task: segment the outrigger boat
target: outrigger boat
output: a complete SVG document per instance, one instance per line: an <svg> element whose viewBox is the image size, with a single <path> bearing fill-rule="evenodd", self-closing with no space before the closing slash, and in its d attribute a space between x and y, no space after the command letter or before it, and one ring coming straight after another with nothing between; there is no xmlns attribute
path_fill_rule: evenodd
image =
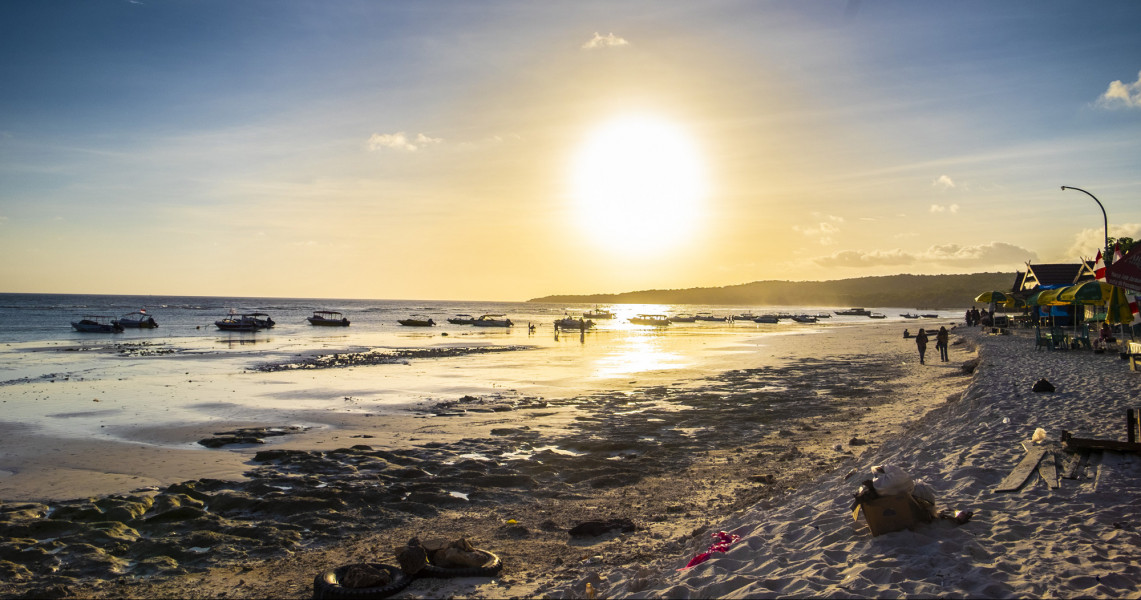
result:
<svg viewBox="0 0 1141 600"><path fill-rule="evenodd" d="M428 327L437 325L431 318L425 315L415 314L408 317L410 318L398 320L399 324L404 326L421 327Z"/></svg>
<svg viewBox="0 0 1141 600"><path fill-rule="evenodd" d="M468 314L458 314L454 317L446 319L449 324L463 325L471 325L475 322L475 318Z"/></svg>
<svg viewBox="0 0 1141 600"><path fill-rule="evenodd" d="M863 308L851 308L844 310L838 311L834 311L836 315L843 316L871 316L872 312Z"/></svg>
<svg viewBox="0 0 1141 600"><path fill-rule="evenodd" d="M724 322L728 320L728 317L722 316L716 316L710 312L700 312L695 315L696 320L701 321L720 322Z"/></svg>
<svg viewBox="0 0 1141 600"><path fill-rule="evenodd" d="M144 308L138 311L129 313L120 317L112 322L122 328L157 328L158 325L154 318L148 314Z"/></svg>
<svg viewBox="0 0 1141 600"><path fill-rule="evenodd" d="M123 327L119 325L109 316L95 315L87 315L77 322L71 322L72 327L77 331L88 333L119 333L123 332Z"/></svg>
<svg viewBox="0 0 1141 600"><path fill-rule="evenodd" d="M795 315L790 318L794 321L800 323L817 323L817 317L810 315Z"/></svg>
<svg viewBox="0 0 1141 600"><path fill-rule="evenodd" d="M669 318L671 323L692 323L697 320L696 316L687 314L681 314Z"/></svg>
<svg viewBox="0 0 1141 600"><path fill-rule="evenodd" d="M342 313L335 311L314 311L313 316L306 318L311 325L320 326L350 326L350 321L343 317Z"/></svg>
<svg viewBox="0 0 1141 600"><path fill-rule="evenodd" d="M753 321L760 324L776 324L780 321L778 315L767 314L756 317Z"/></svg>
<svg viewBox="0 0 1141 600"><path fill-rule="evenodd" d="M899 316L906 319L916 319L920 318L920 315L911 313L901 313Z"/></svg>

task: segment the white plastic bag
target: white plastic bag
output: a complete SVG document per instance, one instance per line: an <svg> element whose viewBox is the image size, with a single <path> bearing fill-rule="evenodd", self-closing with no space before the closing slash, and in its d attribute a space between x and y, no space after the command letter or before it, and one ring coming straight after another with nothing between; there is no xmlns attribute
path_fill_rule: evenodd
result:
<svg viewBox="0 0 1141 600"><path fill-rule="evenodd" d="M1034 432L1032 436L1032 443L1041 443L1046 440L1047 436L1047 431L1041 428L1037 428Z"/></svg>
<svg viewBox="0 0 1141 600"><path fill-rule="evenodd" d="M894 465L884 464L873 468L873 486L876 492L881 495L890 495L906 493L911 493L915 487L914 481L906 471Z"/></svg>

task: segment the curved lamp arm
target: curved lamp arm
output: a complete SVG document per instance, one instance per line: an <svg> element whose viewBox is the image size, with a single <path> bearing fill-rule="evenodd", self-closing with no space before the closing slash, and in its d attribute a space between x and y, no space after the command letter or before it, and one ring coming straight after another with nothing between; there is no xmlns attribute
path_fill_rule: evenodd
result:
<svg viewBox="0 0 1141 600"><path fill-rule="evenodd" d="M1109 255L1108 240L1108 222L1105 209L1101 202L1091 193L1083 189L1075 187L1062 185L1061 190L1073 189L1084 193L1092 198L1097 203L1103 214L1104 238L1105 250L1106 254L1104 257L1107 267L1111 260L1111 256Z"/></svg>

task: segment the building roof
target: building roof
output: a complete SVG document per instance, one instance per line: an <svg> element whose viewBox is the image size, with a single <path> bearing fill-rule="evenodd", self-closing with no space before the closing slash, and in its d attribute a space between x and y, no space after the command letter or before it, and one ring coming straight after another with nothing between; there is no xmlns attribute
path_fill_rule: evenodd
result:
<svg viewBox="0 0 1141 600"><path fill-rule="evenodd" d="M1071 285L1080 281L1096 279L1091 262L1083 261L1079 263L1058 263L1031 265L1027 262L1027 271L1021 281L1020 289L1025 290L1035 289L1040 286L1046 286Z"/></svg>

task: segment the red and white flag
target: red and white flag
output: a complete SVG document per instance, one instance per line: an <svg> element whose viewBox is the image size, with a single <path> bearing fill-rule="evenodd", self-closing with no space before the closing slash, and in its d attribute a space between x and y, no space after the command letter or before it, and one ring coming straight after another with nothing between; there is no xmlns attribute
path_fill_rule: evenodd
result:
<svg viewBox="0 0 1141 600"><path fill-rule="evenodd" d="M1106 278L1106 268L1101 250L1099 249L1095 260L1094 269L1095 276L1097 281L1105 282Z"/></svg>
<svg viewBox="0 0 1141 600"><path fill-rule="evenodd" d="M1113 259L1113 263L1117 263L1124 257L1119 244L1115 244Z"/></svg>
<svg viewBox="0 0 1141 600"><path fill-rule="evenodd" d="M1131 325L1136 325L1141 323L1141 310L1139 310L1139 304L1141 304L1141 298L1134 294L1129 304L1129 306L1132 312L1133 319L1132 320Z"/></svg>

